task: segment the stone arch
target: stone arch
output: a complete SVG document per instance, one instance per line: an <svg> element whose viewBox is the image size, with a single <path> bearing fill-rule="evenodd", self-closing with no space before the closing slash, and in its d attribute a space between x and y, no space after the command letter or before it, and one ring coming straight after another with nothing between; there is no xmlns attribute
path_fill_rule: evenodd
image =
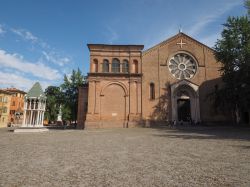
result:
<svg viewBox="0 0 250 187"><path fill-rule="evenodd" d="M190 115L191 119L195 122L199 122L200 120L200 108L199 101L198 86L188 81L184 80L183 80L176 83L171 86L171 92L172 116L172 120L179 121L178 110L178 101L183 99L184 100L189 100L190 104Z"/></svg>
<svg viewBox="0 0 250 187"><path fill-rule="evenodd" d="M128 91L126 87L123 83L119 82L111 82L109 83L102 87L104 88L101 89L100 96L104 96L105 89L109 86L113 84L118 85L123 88L125 95L123 96L127 96L128 95Z"/></svg>
<svg viewBox="0 0 250 187"><path fill-rule="evenodd" d="M193 88L190 86L186 84L183 84L179 86L174 90L174 95L178 97L182 97L177 95L180 94L183 90L183 92L187 92L190 98L191 97L197 97L197 95Z"/></svg>
<svg viewBox="0 0 250 187"><path fill-rule="evenodd" d="M139 63L137 59L134 59L133 62L133 68L132 72L135 73L139 73Z"/></svg>
<svg viewBox="0 0 250 187"><path fill-rule="evenodd" d="M95 57L95 59L93 59L92 66L92 72L97 73L98 72L98 68L99 64L98 65L98 61Z"/></svg>
<svg viewBox="0 0 250 187"><path fill-rule="evenodd" d="M101 91L100 108L101 109L100 113L100 117L102 121L116 121L115 125L123 127L123 122L126 120L127 112L127 91L126 87L122 84L118 82L112 82L106 85L105 85ZM122 123L118 123L118 122L122 122Z"/></svg>

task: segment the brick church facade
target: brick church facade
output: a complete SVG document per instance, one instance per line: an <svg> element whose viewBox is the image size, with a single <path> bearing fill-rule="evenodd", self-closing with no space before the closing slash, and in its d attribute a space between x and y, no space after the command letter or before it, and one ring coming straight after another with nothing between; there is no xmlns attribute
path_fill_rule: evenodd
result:
<svg viewBox="0 0 250 187"><path fill-rule="evenodd" d="M143 51L143 45L116 45L94 44L87 44L90 51L90 71L88 74L88 86L79 88L78 117L78 128L85 128L126 127L132 127L140 125L159 123L169 121L184 122L203 122L208 123L225 121L225 117L217 112L213 109L211 100L209 100L208 95L221 84L219 71L220 63L217 63L212 49L185 34L181 32L174 36L147 50Z"/></svg>

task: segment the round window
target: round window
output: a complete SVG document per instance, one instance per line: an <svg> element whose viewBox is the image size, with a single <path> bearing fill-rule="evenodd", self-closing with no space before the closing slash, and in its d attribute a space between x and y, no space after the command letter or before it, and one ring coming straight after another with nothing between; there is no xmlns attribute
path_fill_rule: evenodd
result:
<svg viewBox="0 0 250 187"><path fill-rule="evenodd" d="M197 70L197 64L195 60L190 56L184 53L179 53L175 55L170 59L168 66L169 70L174 77L178 79L191 79L195 74Z"/></svg>

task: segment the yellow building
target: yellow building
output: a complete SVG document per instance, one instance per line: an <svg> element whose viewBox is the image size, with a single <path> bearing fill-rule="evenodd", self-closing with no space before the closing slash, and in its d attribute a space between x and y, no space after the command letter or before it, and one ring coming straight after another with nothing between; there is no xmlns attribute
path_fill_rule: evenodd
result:
<svg viewBox="0 0 250 187"><path fill-rule="evenodd" d="M6 88L8 89L4 89L4 91L8 91L8 92L12 93L12 95L10 103L10 110L8 120L8 122L11 122L11 124L20 125L22 124L24 108L24 97L26 93L26 92L23 91L15 88Z"/></svg>
<svg viewBox="0 0 250 187"><path fill-rule="evenodd" d="M7 126L9 122L8 118L9 116L10 110L10 106L12 94L13 93L3 90L0 89L0 128L4 127L8 127Z"/></svg>

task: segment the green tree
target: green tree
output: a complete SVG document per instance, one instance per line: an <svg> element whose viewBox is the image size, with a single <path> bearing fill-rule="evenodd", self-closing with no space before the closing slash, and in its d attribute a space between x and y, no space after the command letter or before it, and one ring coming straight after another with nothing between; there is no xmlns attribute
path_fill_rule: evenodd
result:
<svg viewBox="0 0 250 187"><path fill-rule="evenodd" d="M68 76L64 75L64 82L61 86L64 99L63 116L63 118L72 121L76 121L77 119L78 101L78 87L83 85L85 83L85 79L78 67L78 69L76 70L72 70L72 73L70 77L66 77Z"/></svg>
<svg viewBox="0 0 250 187"><path fill-rule="evenodd" d="M223 88L215 92L216 98L217 104L216 102L217 107L226 108L230 110L234 114L234 118L237 123L239 122L240 111L245 111L249 110L250 102L250 38L250 25L248 17L244 16L240 17L229 17L227 21L224 25L224 29L221 35L222 36L220 40L218 40L215 46L215 55L218 61L222 63L222 79L225 84ZM249 1L247 1L247 2L249 6Z"/></svg>
<svg viewBox="0 0 250 187"><path fill-rule="evenodd" d="M62 95L60 91L60 87L52 86L48 86L45 91L45 94L47 98L46 103L45 120L46 118L49 122L53 121L56 121L60 106L60 102Z"/></svg>
<svg viewBox="0 0 250 187"><path fill-rule="evenodd" d="M249 17L250 15L250 0L246 0L245 2L245 6L247 9Z"/></svg>

